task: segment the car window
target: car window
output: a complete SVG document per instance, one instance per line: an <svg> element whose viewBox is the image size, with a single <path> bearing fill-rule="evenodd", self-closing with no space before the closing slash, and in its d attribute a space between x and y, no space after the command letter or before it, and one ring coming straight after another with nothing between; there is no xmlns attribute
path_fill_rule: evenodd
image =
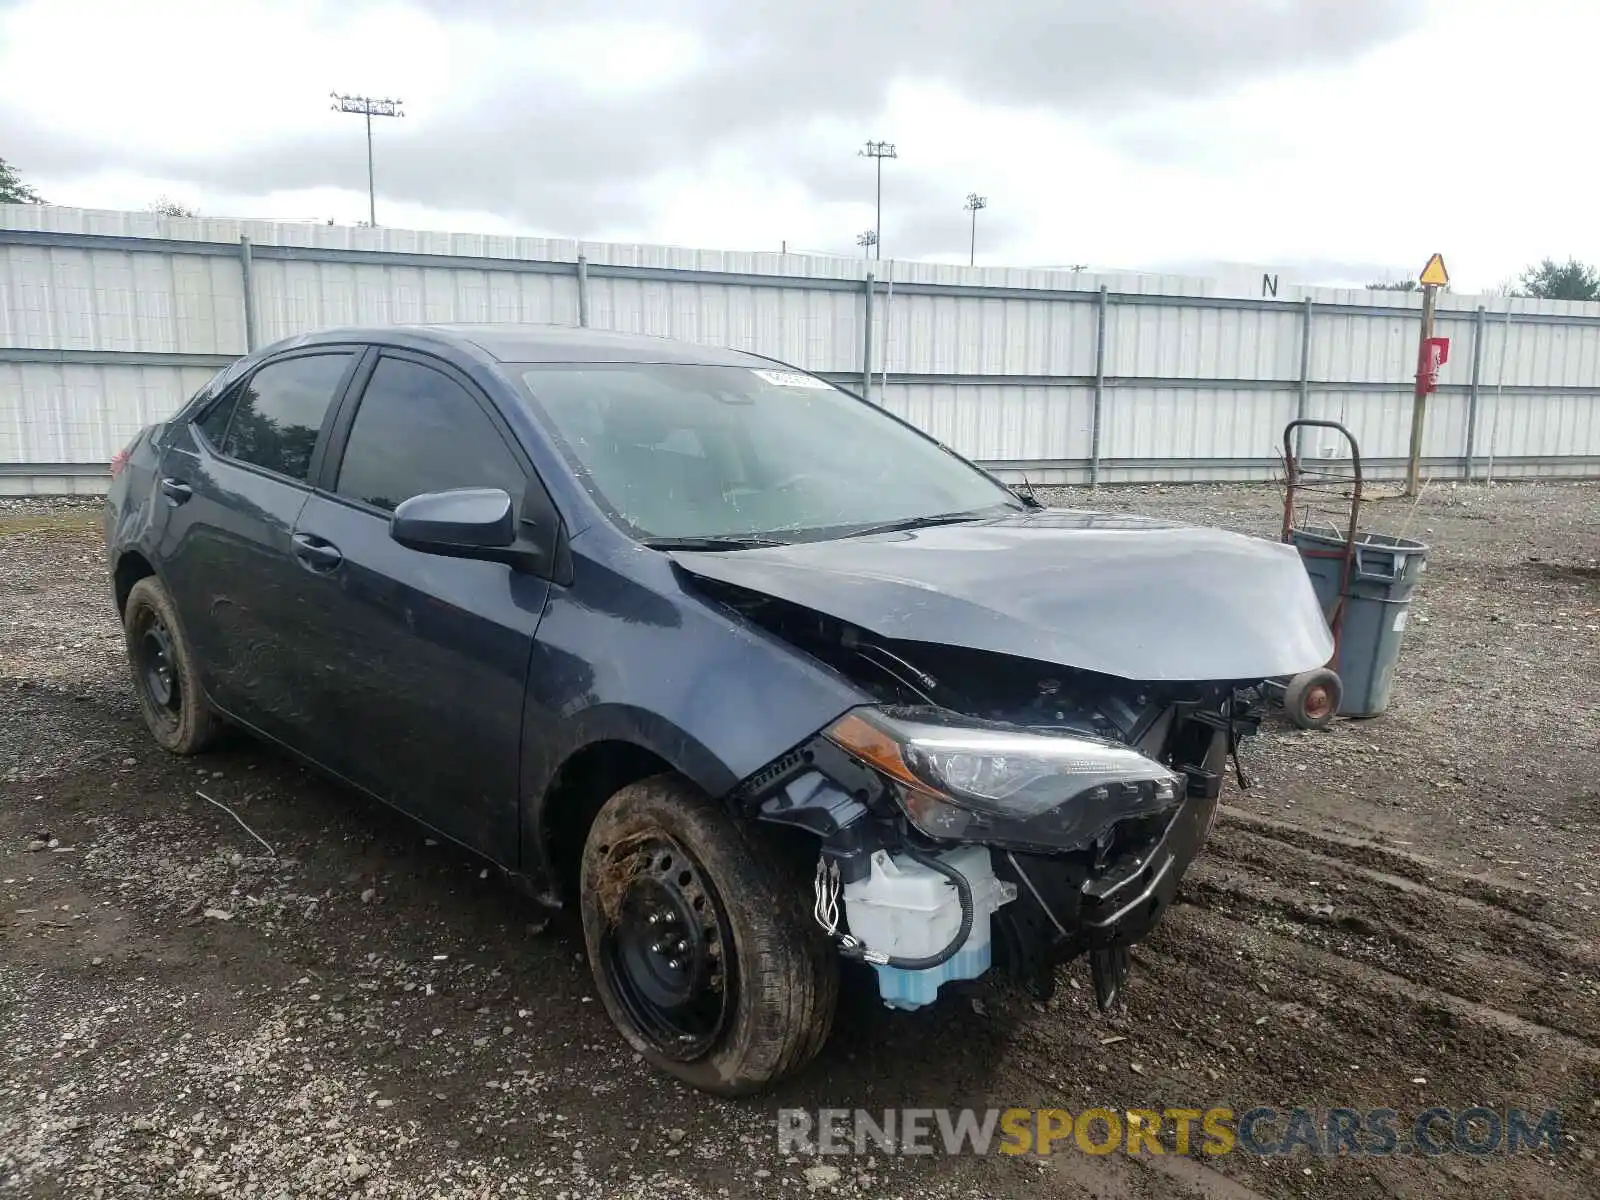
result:
<svg viewBox="0 0 1600 1200"><path fill-rule="evenodd" d="M227 428L242 389L236 389L212 407L196 424L212 447L220 450L223 445Z"/></svg>
<svg viewBox="0 0 1600 1200"><path fill-rule="evenodd" d="M222 447L224 454L299 480L308 478L311 458L324 418L352 355L345 352L304 356L272 362L257 370L239 393Z"/></svg>
<svg viewBox="0 0 1600 1200"><path fill-rule="evenodd" d="M1015 496L991 478L876 407L806 373L731 366L651 364L526 365L520 372L537 413L551 427L577 477L605 508L639 536L658 537L768 536L787 540L836 535L881 524L967 515L989 515L1021 507Z"/></svg>
<svg viewBox="0 0 1600 1200"><path fill-rule="evenodd" d="M363 393L347 442L336 485L337 493L389 511L416 494L471 487L500 487L519 503L527 479L508 445L470 394L444 373L406 359L382 358Z"/></svg>

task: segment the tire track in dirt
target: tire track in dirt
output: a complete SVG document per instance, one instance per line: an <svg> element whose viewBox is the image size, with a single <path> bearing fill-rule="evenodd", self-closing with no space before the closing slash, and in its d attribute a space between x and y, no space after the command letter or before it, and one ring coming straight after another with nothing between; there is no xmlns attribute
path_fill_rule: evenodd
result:
<svg viewBox="0 0 1600 1200"><path fill-rule="evenodd" d="M1052 1173L1098 1200L1268 1200L1263 1194L1193 1158L1176 1156L1148 1157L1105 1156L1092 1158L1077 1151L1054 1154L1047 1162Z"/></svg>
<svg viewBox="0 0 1600 1200"><path fill-rule="evenodd" d="M1400 892L1343 868L1339 862L1236 836L1197 863L1185 883L1185 897L1192 903L1270 932L1506 1013L1587 1042L1600 1027L1600 958L1593 944L1570 935L1539 934L1516 917L1418 884Z"/></svg>
<svg viewBox="0 0 1600 1200"><path fill-rule="evenodd" d="M1227 805L1220 810L1219 830L1238 829L1301 850L1310 851L1439 890L1441 880L1455 885L1450 891L1466 899L1506 911L1531 921L1548 922L1563 914L1549 911L1558 907L1549 895L1450 868L1422 855L1361 838L1312 829L1251 814ZM1214 838L1207 846L1207 853L1215 853L1223 839Z"/></svg>
<svg viewBox="0 0 1600 1200"><path fill-rule="evenodd" d="M1430 882L1420 882L1408 876L1390 873L1340 856L1277 840L1268 835L1241 834L1236 830L1229 834L1229 842L1208 842L1205 857L1231 862L1241 856L1235 846L1259 845L1272 855L1270 862L1275 866L1286 845L1308 863L1322 866L1325 872L1338 872L1374 883L1407 897L1414 896L1432 897L1440 903L1472 913L1489 914L1532 936L1555 937L1592 962L1600 963L1600 950L1594 949L1592 939L1524 916L1516 908L1490 903L1443 885L1451 876L1443 870ZM1463 876L1476 885L1482 881Z"/></svg>
<svg viewBox="0 0 1600 1200"><path fill-rule="evenodd" d="M1262 1158L1236 1152L1203 1164L1265 1194L1478 1196L1489 1195L1594 1196L1600 1188L1600 1173L1576 1148L1595 1144L1600 1047L1495 1008L1188 903L1173 908L1156 937L1139 949L1127 1011L1097 1028L1090 1039L1128 1038L1109 1052L1125 1060L1108 1072L1110 1096L1126 1107L1231 1105L1237 1113L1259 1104L1275 1107L1400 1109L1402 1125L1430 1106L1558 1109L1569 1141L1556 1161L1498 1154L1480 1162L1403 1155L1381 1159ZM1029 1037L1030 1058L1061 1055L1055 1028Z"/></svg>
<svg viewBox="0 0 1600 1200"><path fill-rule="evenodd" d="M1214 1105L1401 1110L1402 1125L1430 1106L1558 1109L1567 1141L1557 1159L1396 1156L1382 1159L1265 1158L1239 1153L1193 1162L1154 1194L1230 1195L1207 1189L1214 1178L1261 1195L1600 1195L1600 1171L1578 1150L1595 1145L1600 1114L1600 992L1596 945L1579 933L1534 921L1541 897L1349 837L1320 835L1269 821L1226 819L1186 879L1180 899L1151 940L1135 949L1135 973L1125 1010L1103 1017L1089 1012L1079 1028L1036 1024L1023 1031L1006 1067L1093 1105L1153 1108ZM1162 1160L1128 1160L1110 1169L1107 1195L1142 1195L1133 1182L1181 1161L1171 1154Z"/></svg>
<svg viewBox="0 0 1600 1200"><path fill-rule="evenodd" d="M1314 974L1362 985L1375 984L1416 1004L1529 1039L1545 1039L1576 1060L1600 1067L1600 1044L1583 1036L1597 1028L1590 1022L1571 1028L1558 1027L1426 981L1400 971L1391 970L1354 955L1341 955L1337 949L1317 944L1290 932L1202 904L1190 904L1174 911L1205 915L1194 919L1245 928L1292 945ZM1207 936L1228 937L1229 929L1212 925L1206 930Z"/></svg>

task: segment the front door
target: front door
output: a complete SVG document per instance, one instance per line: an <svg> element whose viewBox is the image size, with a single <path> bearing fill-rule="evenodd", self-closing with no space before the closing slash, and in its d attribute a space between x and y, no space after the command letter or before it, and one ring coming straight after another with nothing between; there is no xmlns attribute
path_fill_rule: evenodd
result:
<svg viewBox="0 0 1600 1200"><path fill-rule="evenodd" d="M397 504L419 493L482 486L503 487L518 505L532 473L481 393L450 368L421 356L386 350L340 416L324 478L327 490L311 495L292 534L303 566L306 611L316 613L317 633L305 648L315 675L315 755L329 766L447 835L497 860L514 866L518 841L519 757L524 695L532 645L550 586L545 580L500 564L430 555L403 547L389 538L389 515Z"/></svg>
<svg viewBox="0 0 1600 1200"><path fill-rule="evenodd" d="M298 618L295 600L301 584L292 555L292 531L305 503L327 413L359 356L355 350L335 348L270 360L203 411L196 422L177 431L162 457L158 485L165 512L159 536L163 581L174 601L209 697L229 715L298 747L297 729L306 691L291 633Z"/></svg>

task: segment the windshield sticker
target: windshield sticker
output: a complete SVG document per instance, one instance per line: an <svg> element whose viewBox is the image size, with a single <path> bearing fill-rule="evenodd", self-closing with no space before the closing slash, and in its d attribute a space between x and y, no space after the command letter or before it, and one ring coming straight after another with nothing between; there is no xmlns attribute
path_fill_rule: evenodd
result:
<svg viewBox="0 0 1600 1200"><path fill-rule="evenodd" d="M799 372L765 369L752 369L752 373L773 386L827 390L832 386L825 381Z"/></svg>

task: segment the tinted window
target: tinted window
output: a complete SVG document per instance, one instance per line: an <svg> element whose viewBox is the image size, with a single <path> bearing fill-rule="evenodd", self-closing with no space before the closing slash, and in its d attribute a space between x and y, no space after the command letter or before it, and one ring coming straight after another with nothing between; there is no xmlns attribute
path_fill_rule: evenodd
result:
<svg viewBox="0 0 1600 1200"><path fill-rule="evenodd" d="M526 479L510 449L470 394L441 372L403 359L381 359L361 399L345 450L337 485L337 493L388 510L416 494L470 487L500 487L519 503Z"/></svg>
<svg viewBox="0 0 1600 1200"><path fill-rule="evenodd" d="M223 446L225 434L240 392L236 391L231 393L216 404L196 423L212 446L219 449Z"/></svg>
<svg viewBox="0 0 1600 1200"><path fill-rule="evenodd" d="M312 453L324 418L351 357L348 353L298 357L268 364L256 372L240 392L222 449L227 455L297 479L308 478Z"/></svg>

